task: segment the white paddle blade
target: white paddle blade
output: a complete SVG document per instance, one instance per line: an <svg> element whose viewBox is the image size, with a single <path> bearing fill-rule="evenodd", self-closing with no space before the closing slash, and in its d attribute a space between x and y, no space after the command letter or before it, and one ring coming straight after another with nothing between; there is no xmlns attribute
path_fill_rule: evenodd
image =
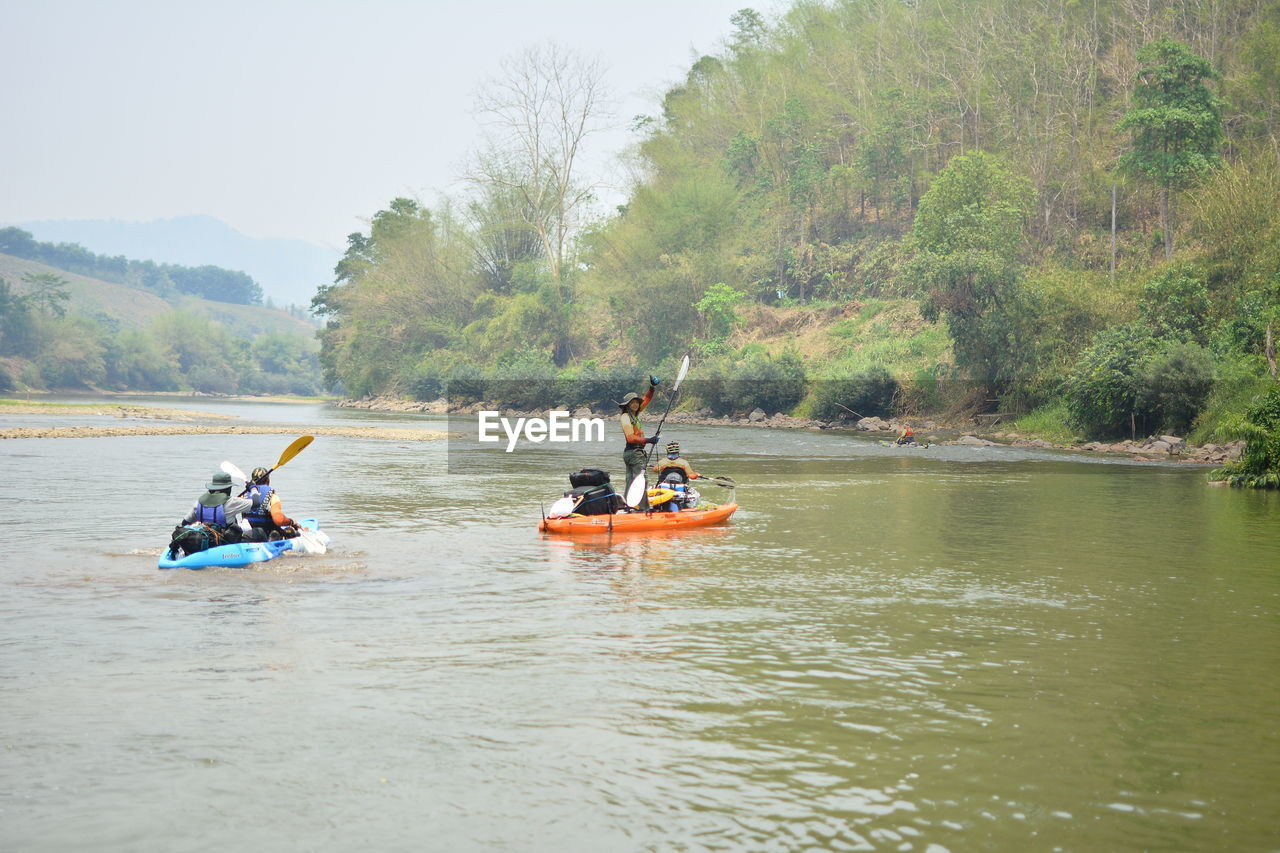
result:
<svg viewBox="0 0 1280 853"><path fill-rule="evenodd" d="M248 484L248 478L242 470L229 461L224 460L220 467L223 472L226 473L234 479L237 479L244 483Z"/></svg>
<svg viewBox="0 0 1280 853"><path fill-rule="evenodd" d="M547 518L561 518L569 516L577 505L571 497L566 496L559 499L552 504L547 513Z"/></svg>
<svg viewBox="0 0 1280 853"><path fill-rule="evenodd" d="M316 531L312 531L305 529L300 529L297 536L294 541L296 549L309 554L325 554L327 550L327 546L319 537Z"/></svg>
<svg viewBox="0 0 1280 853"><path fill-rule="evenodd" d="M634 508L639 505L646 492L646 477L644 472L640 472L628 486L625 496L625 501L627 505Z"/></svg>
<svg viewBox="0 0 1280 853"><path fill-rule="evenodd" d="M676 391L687 374L690 366L690 357L687 353L683 358L678 374L672 389L672 394Z"/></svg>

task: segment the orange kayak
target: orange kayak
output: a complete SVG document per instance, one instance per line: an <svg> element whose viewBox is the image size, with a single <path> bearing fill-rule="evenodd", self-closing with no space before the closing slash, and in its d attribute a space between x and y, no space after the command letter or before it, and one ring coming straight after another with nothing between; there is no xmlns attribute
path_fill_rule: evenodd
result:
<svg viewBox="0 0 1280 853"><path fill-rule="evenodd" d="M727 520L738 508L736 502L707 508L674 512L619 513L611 515L572 515L563 518L547 519L540 523L540 529L548 533L572 535L667 530L715 524Z"/></svg>

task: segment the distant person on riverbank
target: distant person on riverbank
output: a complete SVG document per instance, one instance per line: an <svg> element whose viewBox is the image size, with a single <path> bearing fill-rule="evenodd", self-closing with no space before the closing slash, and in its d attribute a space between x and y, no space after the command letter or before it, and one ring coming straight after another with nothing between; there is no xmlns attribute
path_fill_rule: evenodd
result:
<svg viewBox="0 0 1280 853"><path fill-rule="evenodd" d="M174 531L169 549L171 556L176 556L177 549L189 554L222 544L241 541L243 532L239 524L244 514L257 508L259 503L256 497L231 497L232 480L229 474L218 470L206 486L206 492L198 498L192 509L181 521Z"/></svg>
<svg viewBox="0 0 1280 853"><path fill-rule="evenodd" d="M623 456L623 460L626 467L626 488L636 477L644 474L647 457L645 446L656 444L658 436L646 438L639 421L639 415L650 403L659 380L651 375L649 387L643 397L637 393L632 392L627 394L618 405L621 410L619 417L626 444ZM638 509L645 510L649 509L647 496L641 498Z"/></svg>
<svg viewBox="0 0 1280 853"><path fill-rule="evenodd" d="M911 445L917 443L915 438L913 429L908 425L904 425L901 433L895 443L899 445Z"/></svg>
<svg viewBox="0 0 1280 853"><path fill-rule="evenodd" d="M245 513L245 520L250 527L249 538L254 541L273 540L295 536L297 524L283 512L281 501L278 494L270 484L270 470L258 466L251 474L246 494L254 500L254 507Z"/></svg>

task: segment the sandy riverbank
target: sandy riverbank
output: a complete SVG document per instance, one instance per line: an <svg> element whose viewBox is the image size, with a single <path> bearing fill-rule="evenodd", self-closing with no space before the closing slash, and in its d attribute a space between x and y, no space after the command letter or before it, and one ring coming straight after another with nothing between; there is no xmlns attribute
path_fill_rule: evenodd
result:
<svg viewBox="0 0 1280 853"><path fill-rule="evenodd" d="M0 429L0 439L47 438L86 438L132 436L225 434L297 434L328 435L405 442L442 440L448 437L448 433L440 430L362 426L327 426L307 428L303 425L228 424L228 420L238 420L235 415L155 407L106 404L33 403L26 401L0 400L0 414L42 416L46 417L96 415L128 420L165 421L169 423L122 424L107 426L85 426L21 427Z"/></svg>
<svg viewBox="0 0 1280 853"><path fill-rule="evenodd" d="M205 419L227 420L235 419L235 415L135 405L97 404L39 403L5 399L0 401L0 414L35 415L55 416L60 415L101 415L110 417L186 421Z"/></svg>
<svg viewBox="0 0 1280 853"><path fill-rule="evenodd" d="M81 438L176 435L235 434L326 435L394 441L434 441L446 439L449 434L442 431L399 428L361 427L304 427L300 425L267 426L263 425L156 425L104 427L75 426L35 428L14 428L0 430L0 439L49 438Z"/></svg>
<svg viewBox="0 0 1280 853"><path fill-rule="evenodd" d="M303 427L297 424L274 427L256 427L252 424L241 427L224 427L214 424L171 425L173 427L157 424L144 427L20 427L12 429L0 429L0 439L9 438L106 438L121 435L343 435L349 438L374 438L389 442L438 442L450 435L437 429L407 429L376 427Z"/></svg>

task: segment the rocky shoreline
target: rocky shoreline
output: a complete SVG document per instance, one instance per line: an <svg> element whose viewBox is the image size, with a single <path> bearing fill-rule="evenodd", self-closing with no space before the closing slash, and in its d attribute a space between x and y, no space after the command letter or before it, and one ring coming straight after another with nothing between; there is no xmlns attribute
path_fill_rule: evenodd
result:
<svg viewBox="0 0 1280 853"><path fill-rule="evenodd" d="M668 416L668 423L707 426L733 426L778 429L813 429L871 433L885 439L896 438L904 425L910 425L922 443L961 446L1005 446L1046 449L1127 457L1137 461L1160 461L1207 465L1219 465L1239 459L1245 443L1190 445L1182 437L1165 435L1112 443L1060 444L1010 431L981 430L978 426L943 426L932 420L864 418L858 420L822 421L779 413L770 415L757 408L745 417L717 417L706 411L674 412ZM444 415L472 414L495 407L479 404L451 406L443 399L431 401L409 401L387 396L348 400L335 402L339 407L376 411ZM573 417L613 417L615 412L593 411L584 407L572 412ZM504 411L507 416L542 414Z"/></svg>

